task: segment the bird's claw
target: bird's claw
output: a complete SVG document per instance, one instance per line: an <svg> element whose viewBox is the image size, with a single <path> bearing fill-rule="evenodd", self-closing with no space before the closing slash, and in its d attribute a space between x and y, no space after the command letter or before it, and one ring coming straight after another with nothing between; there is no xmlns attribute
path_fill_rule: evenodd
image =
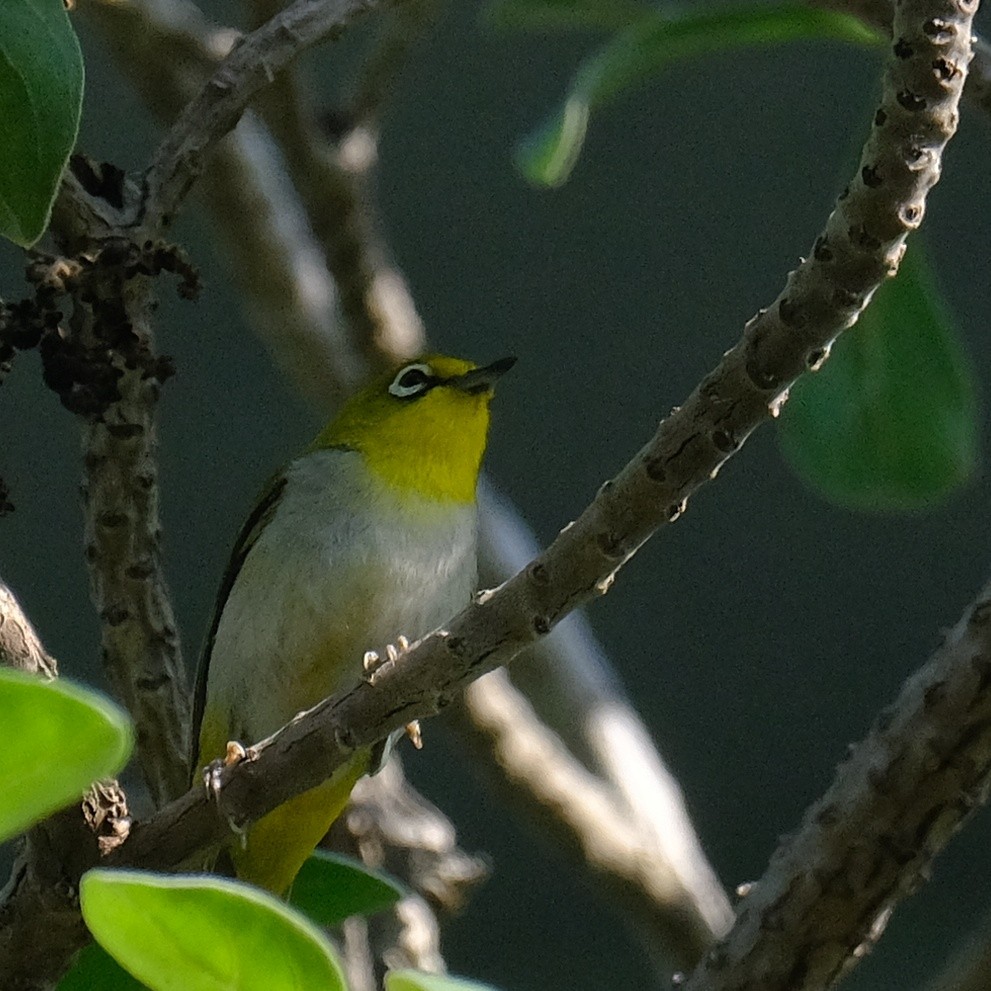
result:
<svg viewBox="0 0 991 991"><path fill-rule="evenodd" d="M423 750L423 739L419 720L413 720L405 725L405 732L415 749L419 750Z"/></svg>
<svg viewBox="0 0 991 991"><path fill-rule="evenodd" d="M245 761L251 761L257 758L258 752L254 746L246 747L238 741L227 741L225 755L210 762L204 767L202 773L204 785L209 797L219 805L223 783L223 771ZM239 824L229 815L225 817L229 828L236 837L242 849L246 847L247 839L247 827Z"/></svg>
<svg viewBox="0 0 991 991"><path fill-rule="evenodd" d="M365 677L365 681L374 686L379 677L390 667L398 661L405 652L409 650L410 643L407 637L399 634L395 644L388 644L385 649L385 655L384 659L376 650L366 651L363 657L363 669Z"/></svg>
<svg viewBox="0 0 991 991"><path fill-rule="evenodd" d="M244 761L254 760L257 756L257 752L254 747L246 747L238 741L227 741L225 755L210 762L204 767L202 772L204 785L210 797L215 801L219 801L220 794L222 787L222 776L224 771Z"/></svg>

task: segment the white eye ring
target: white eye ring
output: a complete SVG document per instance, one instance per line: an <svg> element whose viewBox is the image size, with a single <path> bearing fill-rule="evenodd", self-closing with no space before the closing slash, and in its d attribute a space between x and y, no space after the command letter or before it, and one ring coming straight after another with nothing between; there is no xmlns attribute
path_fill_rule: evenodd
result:
<svg viewBox="0 0 991 991"><path fill-rule="evenodd" d="M392 395L401 398L408 398L426 391L434 385L434 378L432 370L428 364L416 363L404 367L397 374L388 388L388 392Z"/></svg>

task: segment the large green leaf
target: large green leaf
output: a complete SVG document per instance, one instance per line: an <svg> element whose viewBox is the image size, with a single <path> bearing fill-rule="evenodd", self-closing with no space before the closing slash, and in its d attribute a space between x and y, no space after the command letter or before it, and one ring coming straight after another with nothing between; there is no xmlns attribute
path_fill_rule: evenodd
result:
<svg viewBox="0 0 991 991"><path fill-rule="evenodd" d="M621 31L581 65L560 108L548 120L523 141L517 151L517 164L526 178L534 184L551 187L564 183L572 171L584 142L590 112L623 91L654 76L675 60L696 57L742 46L764 45L802 39L828 38L864 44L879 43L880 37L851 16L793 3L779 5L709 10L695 8L654 10L643 13L633 25Z"/></svg>
<svg viewBox="0 0 991 991"><path fill-rule="evenodd" d="M306 861L293 883L289 899L291 904L318 923L325 926L335 925L354 915L371 915L388 908L404 896L405 891L398 882L384 874L372 871L359 862L347 857L318 849Z"/></svg>
<svg viewBox="0 0 991 991"><path fill-rule="evenodd" d="M329 943L312 923L280 901L258 889L231 880L202 876L167 876L135 871L92 870L83 876L80 891L83 919L99 943L132 975L155 991L345 991L344 980Z"/></svg>
<svg viewBox="0 0 991 991"><path fill-rule="evenodd" d="M409 969L393 970L386 973L384 980L385 991L493 991L492 986L463 978L431 974Z"/></svg>
<svg viewBox="0 0 991 991"><path fill-rule="evenodd" d="M94 780L115 775L124 766L133 744L129 719L116 705L96 693L63 681L49 682L30 674L0 668L0 723L2 727L4 755L0 765L0 841L17 834L34 822L76 800Z"/></svg>
<svg viewBox="0 0 991 991"><path fill-rule="evenodd" d="M25 247L37 241L46 227L61 175L76 139L83 91L83 62L79 46L62 0L1 0L0 5L0 234Z"/></svg>
<svg viewBox="0 0 991 991"><path fill-rule="evenodd" d="M781 415L779 436L785 455L799 475L832 501L860 509L913 509L926 506L957 487L972 474L977 458L976 402L972 372L935 285L921 242L914 240L897 276L882 286L856 326L837 341L830 359L817 374L803 376L795 385Z"/></svg>
<svg viewBox="0 0 991 991"><path fill-rule="evenodd" d="M138 981L120 966L103 948L96 944L90 944L81 951L72 969L62 978L57 987L57 991L145 991L145 986Z"/></svg>

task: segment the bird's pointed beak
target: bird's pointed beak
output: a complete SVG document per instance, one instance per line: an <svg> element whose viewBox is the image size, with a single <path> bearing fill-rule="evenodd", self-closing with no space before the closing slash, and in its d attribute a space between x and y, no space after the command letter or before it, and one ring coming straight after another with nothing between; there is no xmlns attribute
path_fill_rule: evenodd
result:
<svg viewBox="0 0 991 991"><path fill-rule="evenodd" d="M469 394L480 394L491 390L498 379L514 365L517 360L515 356L509 356L491 363L486 366L477 368L455 378L448 380L447 384Z"/></svg>

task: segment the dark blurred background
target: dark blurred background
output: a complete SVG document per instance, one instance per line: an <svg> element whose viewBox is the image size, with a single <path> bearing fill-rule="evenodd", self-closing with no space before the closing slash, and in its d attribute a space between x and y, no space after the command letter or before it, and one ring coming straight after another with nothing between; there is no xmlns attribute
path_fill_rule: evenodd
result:
<svg viewBox="0 0 991 991"><path fill-rule="evenodd" d="M505 33L486 26L476 5L452 5L412 56L384 122L378 190L386 232L437 348L486 361L513 352L521 359L499 392L488 466L545 543L578 512L740 335L745 319L774 296L823 223L878 95L879 55L833 43L800 44L685 63L596 116L574 178L556 193L528 189L510 165L514 141L555 105L592 37ZM709 856L729 888L760 877L770 852L830 781L837 763L988 577L990 483L986 469L940 507L910 515L868 515L832 508L797 482L780 458L773 428L764 428L692 503L686 516L641 551L589 617L683 786ZM162 282L159 343L179 367L161 402L162 503L168 568L191 667L230 544L260 485L319 425L278 374L244 322L192 202L175 232L202 271L206 288L198 304L180 302ZM406 758L413 780L456 820L466 847L490 852L496 871L464 914L448 926L445 947L452 970L516 991L645 986L652 980L647 958L610 910L554 855L507 817L441 726L426 726L426 751ZM67 675L99 683L97 636L80 549L78 426L40 384L36 356L22 354L0 392L0 468L18 511L0 522L0 567ZM967 106L924 225L939 277L980 379L989 359L989 122ZM898 910L878 950L857 969L847 988L919 987L991 905L989 818L984 811L938 862L933 880ZM80 149L133 170L144 165L158 135L128 83L114 72L107 43L77 17L89 75ZM349 50L329 49L308 60L320 100L335 104L337 67ZM22 294L16 252L0 252L0 294ZM221 1L203 6L219 19L238 24L240 5Z"/></svg>

